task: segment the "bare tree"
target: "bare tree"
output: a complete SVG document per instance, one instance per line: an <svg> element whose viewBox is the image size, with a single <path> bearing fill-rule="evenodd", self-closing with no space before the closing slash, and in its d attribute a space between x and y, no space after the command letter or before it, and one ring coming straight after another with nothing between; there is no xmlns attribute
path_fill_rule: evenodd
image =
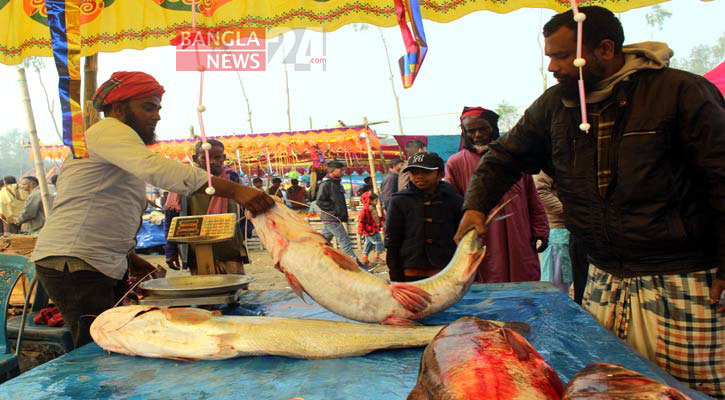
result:
<svg viewBox="0 0 725 400"><path fill-rule="evenodd" d="M47 109L51 117L55 131L60 141L63 141L62 135L58 126L55 114L55 100L51 100L43 81L41 72L45 67L43 59L39 57L30 57L22 62L22 67L26 69L31 68L36 72L38 80L44 93Z"/></svg>
<svg viewBox="0 0 725 400"><path fill-rule="evenodd" d="M248 118L248 122L250 133L254 133L253 127L252 124L252 115L251 108L248 96L246 94L243 82L240 74L239 71L235 71L240 84L243 96L245 100L247 108Z"/></svg>
<svg viewBox="0 0 725 400"><path fill-rule="evenodd" d="M399 131L400 135L404 135L402 124L402 120L400 111L399 96L398 96L395 88L394 77L393 71L389 56L389 53L386 40L385 40L382 29L378 27L385 55L385 59L388 67L389 75L389 80L391 85L391 89L396 110ZM369 25L360 23L362 24L352 24L353 31L360 32L368 29Z"/></svg>
<svg viewBox="0 0 725 400"><path fill-rule="evenodd" d="M496 107L495 111L499 116L499 121L498 123L500 131L504 132L508 132L517 122L521 115L519 107L510 104L505 100L500 103Z"/></svg>
<svg viewBox="0 0 725 400"><path fill-rule="evenodd" d="M674 58L671 61L671 66L691 72L696 74L703 75L711 70L725 59L725 33L724 31L714 45L701 44L693 47L688 57Z"/></svg>
<svg viewBox="0 0 725 400"><path fill-rule="evenodd" d="M645 15L646 23L651 27L655 28L659 31L662 31L664 23L666 19L672 16L671 12L670 12L659 5L654 5L649 12Z"/></svg>

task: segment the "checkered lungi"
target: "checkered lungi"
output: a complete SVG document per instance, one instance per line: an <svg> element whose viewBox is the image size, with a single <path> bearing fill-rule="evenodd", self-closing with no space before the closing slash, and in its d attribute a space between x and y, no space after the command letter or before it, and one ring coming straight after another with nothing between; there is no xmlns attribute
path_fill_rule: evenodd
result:
<svg viewBox="0 0 725 400"><path fill-rule="evenodd" d="M677 275L659 275L628 278L618 278L590 265L588 282L585 290L583 306L604 326L677 379L696 389L716 398L725 399L725 315L716 312L716 305L710 305L709 294L717 269Z"/></svg>

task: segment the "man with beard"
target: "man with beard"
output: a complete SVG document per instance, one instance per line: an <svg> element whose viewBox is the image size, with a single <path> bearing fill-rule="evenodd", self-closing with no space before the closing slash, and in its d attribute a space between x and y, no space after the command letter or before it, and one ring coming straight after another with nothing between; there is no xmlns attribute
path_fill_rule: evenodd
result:
<svg viewBox="0 0 725 400"><path fill-rule="evenodd" d="M501 202L510 201L503 209L501 213L510 216L491 225L485 240L488 255L484 258L478 268L476 281L486 283L533 281L540 281L541 274L538 253L547 248L549 228L546 215L531 175L523 175L502 198ZM445 181L450 183L458 194L464 195L474 172L481 158L488 150L489 143L499 137L498 116L495 112L479 107L464 107L460 120L461 124L462 150L450 157L445 167Z"/></svg>
<svg viewBox="0 0 725 400"><path fill-rule="evenodd" d="M117 72L97 89L93 99L94 108L105 113L105 118L89 128L84 135L90 157L82 159L67 159L61 169L59 186L53 209L40 233L32 256L41 283L60 311L71 332L76 347L91 342L89 328L94 316L112 307L118 299L119 284L130 269L155 269L134 253L135 239L146 204L145 183L186 196L206 188L207 175L204 170L173 161L149 150L146 146L155 141L155 126L160 119L161 97L165 90L153 77L142 72ZM211 177L216 196L232 199L253 213L264 212L275 203L263 192L216 177Z"/></svg>
<svg viewBox="0 0 725 400"><path fill-rule="evenodd" d="M540 96L526 111L515 127L504 137L490 144L488 152L477 168L466 196L465 213L456 235L457 239L470 228L485 234L484 218L522 173L534 174L542 170L552 177L563 205L565 225L583 244L591 265L582 305L607 328L678 379L714 397L725 398L725 306L721 302L725 279L725 100L715 86L702 77L667 67L672 52L665 44L650 42L625 46L622 26L614 14L602 7L580 7L585 16L582 55L589 126L582 125L576 87L578 70L573 64L576 57L576 24L571 11L554 16L544 27L545 51L550 60L549 69L560 82Z"/></svg>

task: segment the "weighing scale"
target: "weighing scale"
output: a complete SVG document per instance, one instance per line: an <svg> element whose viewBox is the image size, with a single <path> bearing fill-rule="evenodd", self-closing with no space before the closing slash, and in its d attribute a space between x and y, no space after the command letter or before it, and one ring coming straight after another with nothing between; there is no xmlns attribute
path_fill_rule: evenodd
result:
<svg viewBox="0 0 725 400"><path fill-rule="evenodd" d="M190 306L238 303L239 297L247 288L248 284L255 279L246 275L228 274L221 274L217 275L201 275L173 277L149 280L141 283L139 287L149 293L138 301L140 305L153 305L166 307L181 306Z"/></svg>
<svg viewBox="0 0 725 400"><path fill-rule="evenodd" d="M154 305L167 307L178 306L190 306L224 304L236 303L241 295L253 278L244 275L230 274L215 274L212 244L227 241L234 237L237 215L233 213L221 214L176 217L172 219L166 239L170 242L185 243L191 245L196 257L198 275L174 277L155 279L141 283L139 287L149 293L138 302L143 305Z"/></svg>
<svg viewBox="0 0 725 400"><path fill-rule="evenodd" d="M172 219L168 232L167 241L173 242L190 244L196 255L197 267L198 275L215 275L214 260L212 249L212 244L229 240L234 237L237 215L233 213L226 214L221 214L190 216L176 217Z"/></svg>

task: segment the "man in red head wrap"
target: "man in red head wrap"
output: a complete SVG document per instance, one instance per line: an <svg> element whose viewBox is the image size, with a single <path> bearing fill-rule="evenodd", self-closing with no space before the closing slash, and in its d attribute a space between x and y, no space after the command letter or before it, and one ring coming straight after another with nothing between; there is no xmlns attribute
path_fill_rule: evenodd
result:
<svg viewBox="0 0 725 400"><path fill-rule="evenodd" d="M132 128L138 133L144 143L148 145L155 142L155 127L160 117L158 113L164 89L152 76L143 72L115 72L110 79L99 87L93 97L93 105L96 110L103 111L106 116L113 116Z"/></svg>
<svg viewBox="0 0 725 400"><path fill-rule="evenodd" d="M547 218L531 176L525 174L500 201L503 202L512 199L501 212L502 216L511 214L508 218L491 224L486 238L487 254L478 269L477 281L486 283L501 282L536 281L540 279L540 264L537 252L541 252L547 247L549 230ZM499 137L498 116L495 112L479 107L464 107L461 117L461 151L450 157L446 164L445 173L445 180L453 186L458 194L465 195L470 180L481 158L488 150L488 145Z"/></svg>
<svg viewBox="0 0 725 400"><path fill-rule="evenodd" d="M153 266L135 254L136 236L146 204L146 183L168 191L187 196L205 189L209 178L204 170L173 161L149 150L146 145L154 142L156 124L160 119L161 99L164 89L152 76L141 72L118 72L100 86L93 99L94 106L106 116L85 131L89 157L82 159L67 159L61 169L54 207L38 237L33 255L40 281L50 297L58 307L71 332L76 347L92 341L89 330L93 317L112 307L123 293L117 290L131 267L136 271L153 270ZM275 203L263 192L214 176L211 180L216 196L232 199L254 213L264 212Z"/></svg>

